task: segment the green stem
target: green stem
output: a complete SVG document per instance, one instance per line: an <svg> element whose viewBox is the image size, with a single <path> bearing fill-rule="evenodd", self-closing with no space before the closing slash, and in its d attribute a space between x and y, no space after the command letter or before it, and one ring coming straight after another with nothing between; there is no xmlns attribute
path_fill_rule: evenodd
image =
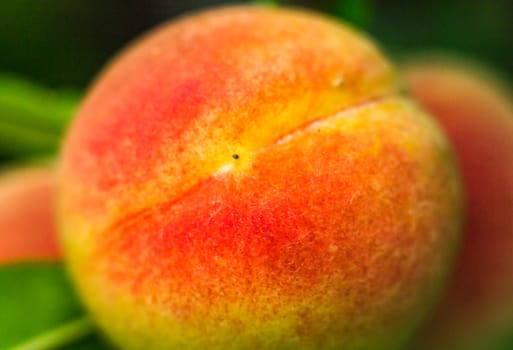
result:
<svg viewBox="0 0 513 350"><path fill-rule="evenodd" d="M87 317L85 317L71 322L60 327L39 335L32 339L11 348L8 350L49 350L72 344L88 336L94 332L95 328L93 322Z"/></svg>

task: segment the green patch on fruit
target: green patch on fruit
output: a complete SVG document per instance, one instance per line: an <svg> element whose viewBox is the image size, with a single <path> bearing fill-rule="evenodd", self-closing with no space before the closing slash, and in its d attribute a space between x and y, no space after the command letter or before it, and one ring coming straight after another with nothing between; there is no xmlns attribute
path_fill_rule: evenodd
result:
<svg viewBox="0 0 513 350"><path fill-rule="evenodd" d="M95 328L87 317L72 289L62 265L58 263L26 263L0 266L0 349L21 350L66 349L108 349L95 334Z"/></svg>

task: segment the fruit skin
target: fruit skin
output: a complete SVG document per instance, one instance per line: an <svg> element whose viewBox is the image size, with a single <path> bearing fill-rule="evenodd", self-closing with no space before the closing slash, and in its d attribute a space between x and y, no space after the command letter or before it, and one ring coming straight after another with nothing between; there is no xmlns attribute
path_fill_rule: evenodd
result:
<svg viewBox="0 0 513 350"><path fill-rule="evenodd" d="M54 170L46 167L32 167L22 169L10 170L0 176L0 264L12 263L16 262L57 260L60 256L57 240L57 231L54 213L54 203L56 183Z"/></svg>
<svg viewBox="0 0 513 350"><path fill-rule="evenodd" d="M484 69L460 59L435 55L413 60L407 65L404 74L406 84L412 96L440 122L454 146L462 171L468 206L464 232L463 248L458 260L455 273L431 324L421 336L418 342L419 349L493 349L494 343L513 332L513 128L513 110L512 97L503 86Z"/></svg>
<svg viewBox="0 0 513 350"><path fill-rule="evenodd" d="M396 95L395 77L390 65L366 38L326 18L305 11L249 7L233 7L196 14L164 26L129 48L102 73L81 107L65 142L61 167L59 199L61 234L67 262L78 290L99 326L122 349L399 349L407 342L434 302L449 269L459 235L461 204L458 176L447 142L435 124L410 102Z"/></svg>

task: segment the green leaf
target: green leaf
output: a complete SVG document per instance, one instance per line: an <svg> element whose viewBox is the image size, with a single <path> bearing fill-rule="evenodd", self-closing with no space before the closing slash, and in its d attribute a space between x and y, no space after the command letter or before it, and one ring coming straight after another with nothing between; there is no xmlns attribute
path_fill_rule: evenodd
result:
<svg viewBox="0 0 513 350"><path fill-rule="evenodd" d="M95 328L89 320L75 295L64 270L60 263L27 263L0 266L0 349L21 350L66 349L108 349L95 334Z"/></svg>
<svg viewBox="0 0 513 350"><path fill-rule="evenodd" d="M58 349L59 350L111 350L115 349L115 348L107 344L105 340L101 338L98 334L94 334L80 341Z"/></svg>
<svg viewBox="0 0 513 350"><path fill-rule="evenodd" d="M337 3L337 7L334 12L341 18L355 26L362 29L366 29L372 21L373 9L371 0L339 0Z"/></svg>
<svg viewBox="0 0 513 350"><path fill-rule="evenodd" d="M4 73L0 75L0 158L11 158L23 156L50 154L55 152L58 148L62 134L79 101L79 94L72 91L56 91L44 88L15 76Z"/></svg>
<svg viewBox="0 0 513 350"><path fill-rule="evenodd" d="M276 7L280 6L281 2L280 0L253 0L253 3L259 5Z"/></svg>

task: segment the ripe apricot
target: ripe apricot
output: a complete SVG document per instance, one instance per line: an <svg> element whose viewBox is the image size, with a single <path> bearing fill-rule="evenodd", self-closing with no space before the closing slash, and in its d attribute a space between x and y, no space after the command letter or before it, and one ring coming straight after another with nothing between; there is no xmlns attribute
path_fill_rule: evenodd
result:
<svg viewBox="0 0 513 350"><path fill-rule="evenodd" d="M413 97L440 122L454 146L460 165L467 197L468 216L465 225L462 252L458 260L455 273L431 324L419 340L420 349L493 349L496 342L513 332L513 128L513 104L506 88L482 68L461 59L439 56L430 56L410 62L405 71L405 81Z"/></svg>
<svg viewBox="0 0 513 350"><path fill-rule="evenodd" d="M461 201L458 176L448 144L437 126L416 106L397 94L393 68L370 41L348 27L307 11L250 7L232 7L199 13L162 26L126 50L102 73L82 105L65 142L61 169L60 208L62 238L69 267L81 295L95 319L113 341L124 349L398 349L407 341L431 307L449 269L459 235Z"/></svg>
<svg viewBox="0 0 513 350"><path fill-rule="evenodd" d="M55 190L56 186L54 171L48 168L36 167L12 170L0 175L0 264L11 262L43 260L56 260L60 257L57 241L57 230L55 222L54 207Z"/></svg>

